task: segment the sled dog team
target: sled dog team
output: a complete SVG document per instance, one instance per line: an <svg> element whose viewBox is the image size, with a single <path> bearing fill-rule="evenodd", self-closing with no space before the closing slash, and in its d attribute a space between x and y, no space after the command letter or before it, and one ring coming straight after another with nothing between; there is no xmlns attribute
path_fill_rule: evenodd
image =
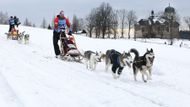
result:
<svg viewBox="0 0 190 107"><path fill-rule="evenodd" d="M151 79L152 72L152 68L155 56L152 47L149 51L147 48L147 50L143 56L139 56L139 52L135 49L130 49L129 52L125 52L121 53L113 49L109 50L107 50L105 54L104 54L100 52L94 52L89 50L84 52L84 56L86 68L93 71L96 69L97 64L103 60L105 61L105 72L106 70L106 73L111 65L111 70L114 78L117 79L121 74L124 68L124 67L128 66L130 69L132 65L132 67L134 76L134 80L137 81L136 77L138 72L140 71L141 72L143 81L146 82ZM136 57L132 58L131 54L132 52L135 56ZM146 79L145 77L146 75Z"/></svg>

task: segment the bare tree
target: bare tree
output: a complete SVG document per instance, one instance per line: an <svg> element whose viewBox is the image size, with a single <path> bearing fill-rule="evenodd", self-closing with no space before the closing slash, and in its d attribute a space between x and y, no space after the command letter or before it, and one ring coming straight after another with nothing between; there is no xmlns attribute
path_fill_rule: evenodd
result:
<svg viewBox="0 0 190 107"><path fill-rule="evenodd" d="M124 29L126 28L127 22L127 10L123 9L121 10L119 10L118 17L119 15L119 20L121 31L121 38L124 38Z"/></svg>
<svg viewBox="0 0 190 107"><path fill-rule="evenodd" d="M117 34L118 26L118 11L117 10L113 10L113 8L110 12L110 14L107 21L108 21L107 24L107 30L108 38L110 38L111 34L114 34L114 38L116 38Z"/></svg>
<svg viewBox="0 0 190 107"><path fill-rule="evenodd" d="M160 11L156 13L155 16L155 18L156 16L159 22L164 22L164 21L163 17L164 13L163 11ZM162 24L163 25L159 25L161 26L159 30L159 34L161 35L161 39L163 39L164 33L164 25Z"/></svg>
<svg viewBox="0 0 190 107"><path fill-rule="evenodd" d="M117 38L118 28L119 23L118 22L118 12L119 11L115 10L114 11L112 14L112 28L115 40Z"/></svg>
<svg viewBox="0 0 190 107"><path fill-rule="evenodd" d="M166 24L167 22L168 26L167 24L168 28L168 30L170 34L168 35L170 35L169 39L170 43L170 45L173 45L174 39L173 41L174 38L172 32L173 34L172 28L175 24L176 26L176 23L180 24L180 17L178 13L174 10L170 12L168 12L164 11L166 12L161 12L157 15L160 15L157 17L160 17L160 20L164 20Z"/></svg>
<svg viewBox="0 0 190 107"><path fill-rule="evenodd" d="M77 32L79 29L79 21L76 15L74 15L73 18L72 24L72 28L73 32L77 33Z"/></svg>
<svg viewBox="0 0 190 107"><path fill-rule="evenodd" d="M79 23L79 30L81 30L85 29L84 23L84 19L82 18L80 18L78 19Z"/></svg>
<svg viewBox="0 0 190 107"><path fill-rule="evenodd" d="M98 8L96 8L94 15L94 19L95 17L94 22L94 29L96 37L96 38L100 38L101 30L102 25L100 24L102 23L101 20L102 20L101 17L100 12Z"/></svg>
<svg viewBox="0 0 190 107"><path fill-rule="evenodd" d="M104 3L104 2L98 7L93 9L86 19L87 30L89 33L91 38L93 32L94 33L96 34L96 38L100 38L98 37L105 38L107 36L109 39L111 36L111 34L114 34L114 38L116 38L117 34L118 26L119 24L118 19L119 19L118 15L118 11L114 10L113 11L112 5L111 7L109 3ZM126 21L125 22L126 24Z"/></svg>
<svg viewBox="0 0 190 107"><path fill-rule="evenodd" d="M101 28L102 38L105 38L106 31L108 30L108 32L110 28L109 24L110 25L111 14L113 10L109 3L105 3L103 2L98 9L99 10L98 14L99 12L98 17L100 17L101 21L100 19L100 24Z"/></svg>
<svg viewBox="0 0 190 107"><path fill-rule="evenodd" d="M135 23L137 22L137 17L135 12L136 11L130 10L127 15L128 31L128 38L129 40L131 36L130 35L131 28L133 28Z"/></svg>
<svg viewBox="0 0 190 107"><path fill-rule="evenodd" d="M164 11L157 11L159 12L155 13L155 17L157 17L159 21L162 21L164 17Z"/></svg>
<svg viewBox="0 0 190 107"><path fill-rule="evenodd" d="M96 9L92 9L90 13L86 18L86 28L89 34L89 37L92 37L92 33L94 28L95 16L94 18L96 11Z"/></svg>
<svg viewBox="0 0 190 107"><path fill-rule="evenodd" d="M187 16L183 18L184 20L184 21L188 27L188 28L190 32L190 17L188 16Z"/></svg>

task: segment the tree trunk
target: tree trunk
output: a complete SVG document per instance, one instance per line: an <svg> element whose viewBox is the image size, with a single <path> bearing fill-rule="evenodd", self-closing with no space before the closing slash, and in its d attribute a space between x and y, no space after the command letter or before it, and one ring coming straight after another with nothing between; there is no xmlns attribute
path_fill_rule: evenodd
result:
<svg viewBox="0 0 190 107"><path fill-rule="evenodd" d="M91 29L89 33L91 34L89 35L91 39L92 35L92 31Z"/></svg>
<svg viewBox="0 0 190 107"><path fill-rule="evenodd" d="M121 38L124 38L124 26L122 26L121 31Z"/></svg>
<svg viewBox="0 0 190 107"><path fill-rule="evenodd" d="M128 34L128 39L130 39L130 35L131 25L129 22Z"/></svg>

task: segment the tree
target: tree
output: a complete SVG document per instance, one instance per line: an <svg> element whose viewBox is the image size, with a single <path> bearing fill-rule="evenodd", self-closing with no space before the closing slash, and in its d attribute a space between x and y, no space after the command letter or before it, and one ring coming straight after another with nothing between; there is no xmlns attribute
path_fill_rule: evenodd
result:
<svg viewBox="0 0 190 107"><path fill-rule="evenodd" d="M178 14L177 15L176 11L172 12L164 12L164 17L163 17L166 21L167 22L169 23L168 27L169 26L170 37L169 42L170 40L170 45L173 45L174 39L173 41L174 37L173 36L173 32L172 27L173 27L175 22L179 23L180 22L180 18Z"/></svg>
<svg viewBox="0 0 190 107"><path fill-rule="evenodd" d="M95 16L94 18L96 11L96 9L92 9L90 13L86 18L86 27L89 34L89 37L92 37L92 34L95 24L94 25L95 20Z"/></svg>
<svg viewBox="0 0 190 107"><path fill-rule="evenodd" d="M163 18L164 12L162 11L158 11L160 12L156 13L155 17L159 18L158 19L158 21L163 22L164 21ZM159 25L161 26L159 30L159 34L161 35L161 40L163 38L164 34L164 25Z"/></svg>
<svg viewBox="0 0 190 107"><path fill-rule="evenodd" d="M135 13L135 11L131 10L130 10L127 15L128 31L128 38L129 40L131 36L130 35L131 28L133 28L135 23L137 22L137 17Z"/></svg>
<svg viewBox="0 0 190 107"><path fill-rule="evenodd" d="M121 10L119 10L118 17L119 15L119 20L121 31L121 38L124 38L124 29L126 28L127 22L127 10L123 9Z"/></svg>
<svg viewBox="0 0 190 107"><path fill-rule="evenodd" d="M154 22L155 16L153 9L151 12L151 16L148 17L148 21L147 25L148 23L147 30L148 28L148 32L146 36L146 37L153 38L155 37L155 32L153 31L153 27L155 24L155 20Z"/></svg>
<svg viewBox="0 0 190 107"><path fill-rule="evenodd" d="M73 32L76 32L76 34L79 29L79 21L76 15L74 15L73 18L72 24L72 28Z"/></svg>
<svg viewBox="0 0 190 107"><path fill-rule="evenodd" d="M50 30L52 29L52 28L50 24L48 26L49 31Z"/></svg>
<svg viewBox="0 0 190 107"><path fill-rule="evenodd" d="M44 17L41 25L41 28L47 28L47 22Z"/></svg>
<svg viewBox="0 0 190 107"><path fill-rule="evenodd" d="M118 22L118 12L119 11L115 10L114 11L112 14L112 28L115 40L117 38L118 28L119 23Z"/></svg>
<svg viewBox="0 0 190 107"><path fill-rule="evenodd" d="M9 16L8 18L8 13L6 13L0 12L0 24L8 24Z"/></svg>
<svg viewBox="0 0 190 107"><path fill-rule="evenodd" d="M187 16L183 18L184 20L184 21L188 27L188 28L190 32L190 17L188 16Z"/></svg>
<svg viewBox="0 0 190 107"><path fill-rule="evenodd" d="M31 21L30 23L27 17L24 22L24 26L32 26Z"/></svg>
<svg viewBox="0 0 190 107"><path fill-rule="evenodd" d="M111 34L115 33L114 34L115 38L116 38L118 27L118 16L117 11L113 10L109 3L104 3L104 2L98 7L93 9L90 13L86 19L86 26L88 33L89 31L90 37L92 37L92 33L95 33L96 34L96 38L103 37L101 38L105 38L107 34L108 35L107 37L109 38Z"/></svg>
<svg viewBox="0 0 190 107"><path fill-rule="evenodd" d="M94 13L94 27L96 38L100 38L101 30L101 19L100 14L98 9L97 7Z"/></svg>
<svg viewBox="0 0 190 107"><path fill-rule="evenodd" d="M110 26L111 12L112 14L113 10L109 3L105 3L103 2L98 9L99 11L97 17L101 18L100 19L100 25L102 36L102 38L105 38L106 31L108 30L109 31L111 27Z"/></svg>
<svg viewBox="0 0 190 107"><path fill-rule="evenodd" d="M33 22L32 27L36 27L35 22L34 24Z"/></svg>
<svg viewBox="0 0 190 107"><path fill-rule="evenodd" d="M84 23L84 19L83 18L79 18L78 20L79 24L79 28L77 29L81 30L85 29Z"/></svg>

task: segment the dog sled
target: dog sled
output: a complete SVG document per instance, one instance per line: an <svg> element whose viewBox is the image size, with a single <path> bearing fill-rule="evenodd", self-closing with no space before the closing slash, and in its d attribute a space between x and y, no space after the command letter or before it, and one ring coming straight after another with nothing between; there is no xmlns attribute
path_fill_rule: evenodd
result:
<svg viewBox="0 0 190 107"><path fill-rule="evenodd" d="M7 36L7 39L14 40L18 40L19 42L20 43L24 42L26 44L30 43L29 42L29 34L25 34L25 32L24 30L21 34L19 31L16 27L15 28L11 28L13 29L9 32L4 34L8 35Z"/></svg>
<svg viewBox="0 0 190 107"><path fill-rule="evenodd" d="M83 58L81 54L76 45L76 43L75 39L73 35L66 35L65 29L61 29L60 38L60 47L62 59L65 60L72 61L81 62L81 61Z"/></svg>
<svg viewBox="0 0 190 107"><path fill-rule="evenodd" d="M19 40L18 39L20 35L19 34L19 30L15 28L11 28L13 29L9 32L4 34L8 35L7 36L7 39L15 40Z"/></svg>

